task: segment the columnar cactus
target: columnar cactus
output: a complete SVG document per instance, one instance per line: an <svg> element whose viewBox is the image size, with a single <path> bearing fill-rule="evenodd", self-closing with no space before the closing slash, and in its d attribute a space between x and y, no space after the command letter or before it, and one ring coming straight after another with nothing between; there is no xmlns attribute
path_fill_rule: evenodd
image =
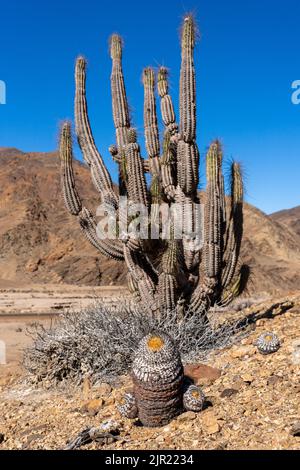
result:
<svg viewBox="0 0 300 470"><path fill-rule="evenodd" d="M199 153L196 141L196 92L194 59L195 37L195 24L192 16L187 16L183 22L181 42L180 103L180 122L177 124L173 102L169 93L167 68L159 68L156 81L154 70L148 67L143 71L145 141L148 159L142 158L136 133L131 123L122 66L122 39L116 33L111 37L110 50L112 62L111 86L113 115L116 132L116 145L112 145L109 150L114 160L119 165L119 195L117 195L103 159L95 144L89 122L86 95L86 60L80 56L77 60L75 74L76 87L75 104L76 133L83 156L91 171L92 180L104 203L117 212L119 221L125 222L125 229L116 229L114 239L100 239L97 235L97 223L93 214L83 206L76 188L72 164L72 150L71 127L69 122L64 123L61 130L60 151L63 194L67 209L72 215L77 217L84 234L93 246L106 256L127 263L129 287L134 295L134 299L153 314L176 309L205 315L211 304L218 303L227 304L244 289L248 273L247 267L238 263L243 230L243 181L239 164L234 162L231 167L231 198L225 198L224 181L222 170L222 147L219 141L214 141L209 148L206 159L207 189L205 195L198 193L199 173ZM149 231L148 241L130 232L119 196L127 196L129 204L142 204L149 216L161 228L163 224L158 217L158 204L164 204L170 209L176 205L176 214L180 213L182 224L182 237L176 232L178 219L172 220L168 239L153 239ZM160 100L162 119L165 127L162 145L160 145L155 89L156 82ZM199 201L204 207L204 218L199 217ZM201 245L201 238L201 220L204 227L204 239ZM147 186L146 172L150 174L150 187Z"/></svg>
<svg viewBox="0 0 300 470"><path fill-rule="evenodd" d="M183 368L179 352L171 338L166 334L162 332L153 332L144 337L141 341L133 358L132 371L132 376L134 387L133 393L127 393L124 398L124 404L119 406L119 410L124 417L131 418L138 418L144 426L151 427L162 426L167 424L184 410L197 411L201 411L204 400L204 395L200 388L194 385L185 386Z"/></svg>

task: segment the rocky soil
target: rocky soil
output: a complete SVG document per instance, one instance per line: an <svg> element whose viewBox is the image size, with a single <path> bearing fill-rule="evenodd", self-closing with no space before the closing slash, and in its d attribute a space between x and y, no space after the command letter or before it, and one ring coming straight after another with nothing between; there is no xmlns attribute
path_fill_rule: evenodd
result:
<svg viewBox="0 0 300 470"><path fill-rule="evenodd" d="M249 335L238 344L210 355L205 365L187 366L186 373L202 386L206 396L205 409L200 413L184 413L163 428L147 429L139 426L138 422L123 419L116 408L125 390L131 385L129 377L121 377L119 385L99 384L91 388L88 378L81 388L68 387L62 390L35 389L26 384L22 370L18 367L8 371L6 366L0 366L0 449L61 449L87 427L98 427L108 421L118 431L82 447L86 449L248 449L300 449L300 294L249 308L244 311L227 314L235 317L249 315L254 322L249 330ZM253 344L260 334L266 331L273 331L279 336L282 345L278 352L268 356L261 355Z"/></svg>

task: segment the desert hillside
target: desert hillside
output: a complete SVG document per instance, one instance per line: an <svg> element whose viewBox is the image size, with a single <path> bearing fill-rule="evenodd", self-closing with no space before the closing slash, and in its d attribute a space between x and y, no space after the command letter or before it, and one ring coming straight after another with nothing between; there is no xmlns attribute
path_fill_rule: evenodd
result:
<svg viewBox="0 0 300 470"><path fill-rule="evenodd" d="M24 153L16 149L0 148L0 284L17 286L46 283L57 284L61 283L92 286L99 285L124 284L126 272L122 263L108 260L91 247L82 235L77 221L65 211L60 192L59 163L57 153ZM243 248L243 261L251 264L253 276L249 286L250 292L268 292L296 290L300 285L300 254L299 211L299 207L270 217L250 205L245 206L245 236ZM96 208L99 200L90 180L88 169L78 161L74 166L80 194L88 208Z"/></svg>
<svg viewBox="0 0 300 470"><path fill-rule="evenodd" d="M298 206L291 209L279 211L271 215L272 219L278 222L285 224L299 235L300 235L300 206Z"/></svg>
<svg viewBox="0 0 300 470"><path fill-rule="evenodd" d="M140 426L134 421L121 416L117 408L125 394L133 385L129 376L122 376L116 385L100 382L92 386L88 379L78 388L74 384L64 389L53 388L50 382L44 384L44 388L38 388L23 380L22 371L16 365L20 358L24 347L29 345L29 337L24 333L26 325L21 318L7 322L3 329L11 345L9 352L9 363L0 369L0 432L2 436L0 449L49 449L61 449L70 448L70 442L77 441L83 430L91 427L96 428L112 423L117 431L117 436L104 437L78 445L83 450L162 450L196 449L225 450L271 450L299 449L300 428L299 413L299 370L300 352L299 329L300 300L299 296L283 298L251 307L234 315L235 319L249 316L256 321L243 340L236 340L234 345L213 352L207 357L205 364L199 363L187 366L185 371L204 392L206 399L203 409L200 413L186 412L177 417L169 424L161 428L148 428ZM264 331L275 331L282 341L282 346L277 353L266 356L258 353L254 343ZM19 348L11 347L17 343Z"/></svg>
<svg viewBox="0 0 300 470"><path fill-rule="evenodd" d="M23 153L14 149L0 149L0 282L19 286L24 284L41 283L66 283L82 285L104 285L119 284L124 282L124 270L122 264L113 263L102 256L92 248L82 235L77 221L67 213L61 198L58 157L56 153ZM75 169L79 189L87 207L97 207L97 196L90 183L88 169L77 162Z"/></svg>

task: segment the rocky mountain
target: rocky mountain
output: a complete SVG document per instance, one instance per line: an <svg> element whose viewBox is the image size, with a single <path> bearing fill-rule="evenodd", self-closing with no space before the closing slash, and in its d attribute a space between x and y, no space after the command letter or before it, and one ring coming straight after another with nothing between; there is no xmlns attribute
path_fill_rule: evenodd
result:
<svg viewBox="0 0 300 470"><path fill-rule="evenodd" d="M60 186L59 163L57 153L25 153L15 149L0 148L0 283L8 282L16 286L41 283L87 285L120 285L125 283L126 271L123 264L108 260L102 256L84 239L76 219L67 213L62 202ZM245 210L245 235L242 254L243 260L252 266L252 276L249 286L250 293L266 291L272 293L278 291L297 290L300 286L300 241L298 208L277 214L270 217L246 203ZM75 162L75 173L80 193L86 206L95 209L99 200L91 182L88 169L83 164Z"/></svg>
<svg viewBox="0 0 300 470"><path fill-rule="evenodd" d="M289 227L273 219L254 207L246 204L244 217L245 223L245 233L242 250L243 260L251 266L252 270L252 278L250 281L249 288L251 292L256 292L265 291L271 293L282 292L300 289L300 236Z"/></svg>

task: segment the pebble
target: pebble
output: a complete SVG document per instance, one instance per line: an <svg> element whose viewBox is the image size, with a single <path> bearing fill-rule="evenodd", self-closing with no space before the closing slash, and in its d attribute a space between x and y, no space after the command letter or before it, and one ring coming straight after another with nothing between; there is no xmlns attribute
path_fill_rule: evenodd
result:
<svg viewBox="0 0 300 470"><path fill-rule="evenodd" d="M102 408L104 404L104 400L102 399L93 399L88 402L82 407L82 411L85 412L87 412L89 416L96 416L101 408Z"/></svg>
<svg viewBox="0 0 300 470"><path fill-rule="evenodd" d="M206 433L209 435L215 434L219 432L220 431L220 427L218 423L214 423L216 424L212 424L211 426L207 426L206 429Z"/></svg>
<svg viewBox="0 0 300 470"><path fill-rule="evenodd" d="M276 375L271 376L267 381L267 385L269 386L272 386L276 384L277 383L282 380L282 378Z"/></svg>
<svg viewBox="0 0 300 470"><path fill-rule="evenodd" d="M291 429L291 432L290 432L293 437L300 437L300 421L299 421L295 423L294 423Z"/></svg>
<svg viewBox="0 0 300 470"><path fill-rule="evenodd" d="M244 382L252 384L251 383L253 382L254 378L254 377L249 374L245 374L241 376L241 377Z"/></svg>
<svg viewBox="0 0 300 470"><path fill-rule="evenodd" d="M222 397L220 398L225 398L230 397L238 393L238 390L237 390L233 388L227 388L223 390L220 396Z"/></svg>

